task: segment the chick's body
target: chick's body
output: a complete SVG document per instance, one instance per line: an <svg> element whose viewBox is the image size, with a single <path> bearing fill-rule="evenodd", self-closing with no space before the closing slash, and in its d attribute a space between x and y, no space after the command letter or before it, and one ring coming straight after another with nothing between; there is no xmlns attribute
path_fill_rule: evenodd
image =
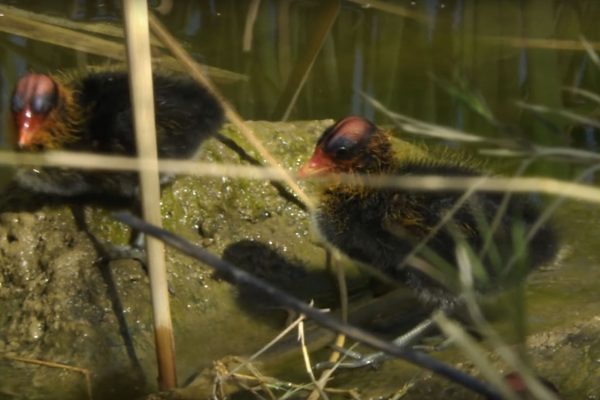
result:
<svg viewBox="0 0 600 400"><path fill-rule="evenodd" d="M481 260L487 276L475 283L481 291L498 289L524 275L531 269L551 259L556 252L556 237L550 225L542 225L525 246L525 272L519 262L511 264L511 259L524 239L523 233L531 228L539 216L539 210L532 197L512 194L506 201L503 193L475 192L465 200L461 191L424 191L392 188L378 189L347 183L338 183L325 188L315 217L319 230L326 240L352 258L374 266L394 278L407 284L417 291L422 300L437 306L452 306L457 297L446 284L435 279L427 273L408 266L406 258L418 245L423 247L415 253L436 269L445 264L445 272L453 272L449 278L456 278L456 244L463 241L476 254L482 251L493 220L499 215L499 221L491 236L491 241ZM407 176L436 175L456 177L482 175L479 171L457 163L419 158L404 160L395 158L387 135L362 118L350 117L337 123L323 134L311 159L302 170L303 174L335 172ZM460 201L465 201L459 208L455 205ZM440 224L447 217L447 223Z"/></svg>
<svg viewBox="0 0 600 400"><path fill-rule="evenodd" d="M118 71L89 72L84 75L52 75L30 74L22 77L13 94L13 112L20 151L38 151L56 149L131 156L137 154L127 73ZM202 142L217 131L223 120L223 112L217 100L203 88L189 79L170 75L155 74L153 78L158 156L164 158L188 158L193 156ZM41 169L22 168L16 172L16 178L20 185L35 191L64 196L99 193L132 198L138 194L138 173L91 171L47 167ZM172 177L161 174L162 183L166 182ZM26 120L27 111L34 115L30 120Z"/></svg>

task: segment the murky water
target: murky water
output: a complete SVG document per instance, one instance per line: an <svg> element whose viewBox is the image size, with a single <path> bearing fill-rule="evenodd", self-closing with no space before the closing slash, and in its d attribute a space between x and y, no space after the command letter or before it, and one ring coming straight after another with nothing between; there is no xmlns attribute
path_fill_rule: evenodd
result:
<svg viewBox="0 0 600 400"><path fill-rule="evenodd" d="M356 1L263 0L259 1L209 0L195 1L152 1L161 20L199 62L233 73L214 75L214 81L246 120L315 120L358 114L393 127L390 112L492 138L579 149L597 152L600 134L597 119L600 103L592 94L600 93L600 64L590 48L600 51L600 2L596 0L560 1L535 0L506 2L465 0L402 0L382 2ZM32 39L12 32L2 18L16 13L8 5L43 14L68 28L85 32L97 22L121 25L120 8L116 1L72 1L16 1L0 3L0 47L0 115L4 128L0 143L9 147L10 96L16 79L27 71L66 70L117 62L101 44L78 52L53 40L51 30ZM565 322L556 311L594 316L593 305L600 304L597 286L599 254L596 231L600 221L598 207L574 200L559 208L557 216L568 250L560 266L533 278L531 300L533 331L544 331ZM528 173L540 173L571 180L588 166L560 160L536 162ZM590 386L572 380L564 380L565 390L576 398L595 395ZM497 169L511 171L517 161L501 159L490 161ZM593 173L583 181L594 184L598 179ZM0 399L19 394L0 391ZM118 43L118 38L102 35L103 39ZM370 99L379 101L387 111L379 109ZM84 25L71 26L73 20ZM254 20L251 10L257 6ZM447 143L459 149L461 144Z"/></svg>
<svg viewBox="0 0 600 400"><path fill-rule="evenodd" d="M289 107L288 120L336 118L353 112L387 122L361 94L366 94L382 102L389 110L432 122L489 135L523 136L555 144L576 144L591 149L598 145L595 128L554 116L538 115L517 106L519 101L590 115L595 104L566 90L576 88L594 91L598 83L598 69L586 52L580 38L584 37L592 43L599 37L594 22L600 11L600 4L594 0L564 1L549 4L543 0L503 3L460 0L401 0L370 5L368 1L343 1L335 7L316 1L260 1L253 26L248 21L251 1L215 0L211 1L177 1L161 19L198 60L206 64L244 75L245 80L219 85L246 119L280 120ZM45 44L45 40L31 40L4 34L1 38L2 105L6 105L16 77L28 70L56 70L107 62L108 58ZM120 21L120 11L113 1L66 1L60 2L21 1L13 3L50 15L87 21ZM297 90L297 101L290 102L289 88ZM298 77L306 74L304 86ZM301 68L313 62L309 71Z"/></svg>

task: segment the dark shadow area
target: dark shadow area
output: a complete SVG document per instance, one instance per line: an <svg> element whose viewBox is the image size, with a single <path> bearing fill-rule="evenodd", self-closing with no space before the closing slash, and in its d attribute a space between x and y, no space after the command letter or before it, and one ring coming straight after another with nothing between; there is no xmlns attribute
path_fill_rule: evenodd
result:
<svg viewBox="0 0 600 400"><path fill-rule="evenodd" d="M138 358L135 352L133 340L128 328L124 313L124 309L109 265L111 258L107 251L106 244L102 243L91 231L85 220L85 206L100 206L115 210L129 209L135 212L138 210L137 202L122 198L111 196L94 196L90 195L70 197L57 196L35 193L22 188L13 182L4 191L0 205L0 211L5 212L35 212L46 206L69 206L76 225L79 230L85 233L100 256L96 263L106 287L108 297L111 303L113 312L118 323L119 333L123 340L133 371L131 375L135 376L140 385L145 385L145 378Z"/></svg>
<svg viewBox="0 0 600 400"><path fill-rule="evenodd" d="M44 206L62 206L67 205L71 207L95 206L99 206L113 211L126 209L139 214L139 207L138 202L127 198L111 195L101 195L95 194L71 196L67 197L36 192L23 188L13 181L4 189L0 202L0 209L5 212L33 212L37 211Z"/></svg>
<svg viewBox="0 0 600 400"><path fill-rule="evenodd" d="M119 329L119 333L123 340L125 348L133 369L134 374L140 384L145 384L145 377L138 357L136 353L133 338L129 330L125 317L124 310L110 266L110 256L107 254L105 245L99 241L97 237L91 233L85 219L82 207L74 206L70 206L76 223L79 229L87 234L95 249L100 256L96 263L107 289L107 295L110 301Z"/></svg>
<svg viewBox="0 0 600 400"><path fill-rule="evenodd" d="M222 258L227 261L295 297L307 302L314 301L315 308L329 308L335 314L339 308L339 296L335 277L325 268L321 271L311 271L299 261L287 258L278 250L264 243L250 240L243 240L232 244L224 250ZM358 306L352 306L352 297L364 295L368 292L372 292L372 284L355 287L351 282L349 295L351 304L350 321L354 324L376 334L392 338L418 323L428 316L432 309L420 305L412 298L412 294L404 290L381 292L374 298ZM273 323L281 324L289 315L286 310L275 304L269 295L244 285L238 285L238 300L240 307L250 313ZM309 322L307 328L307 337L320 336L321 333L313 332L314 325ZM230 281L227 276L215 273L215 278Z"/></svg>
<svg viewBox="0 0 600 400"><path fill-rule="evenodd" d="M310 270L298 260L289 259L278 250L262 242L247 240L242 240L230 245L224 250L222 258L227 261L297 298L307 301L315 300L315 307L337 307L338 303L336 283L333 276L326 270L318 271ZM267 295L250 287L243 285L239 285L238 302L243 309L253 314L275 323L282 323L289 314L280 307ZM221 274L214 274L215 278L230 281L229 277Z"/></svg>

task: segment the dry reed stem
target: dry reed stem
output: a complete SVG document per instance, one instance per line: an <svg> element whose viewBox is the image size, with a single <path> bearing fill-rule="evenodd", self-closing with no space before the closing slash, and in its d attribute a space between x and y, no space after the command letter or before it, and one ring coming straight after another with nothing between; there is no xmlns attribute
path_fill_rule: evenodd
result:
<svg viewBox="0 0 600 400"><path fill-rule="evenodd" d="M83 374L85 380L86 392L89 400L93 400L91 378L91 371L87 369L79 367L75 367L68 365L60 363L47 361L15 356L3 355L2 357L8 360L30 364L38 365L47 367L67 370Z"/></svg>
<svg viewBox="0 0 600 400"><path fill-rule="evenodd" d="M107 24L97 24L99 23L80 25L82 29L97 34L89 34L74 30L79 25L73 26L73 24L81 24L68 20L35 13L4 5L0 5L0 31L38 41L86 53L93 54L119 61L124 61L126 57L125 47L122 42L118 42L98 37L100 33L109 36L118 28L111 25L112 29L105 29ZM247 80L247 76L210 66L202 66L212 78L221 82L231 82ZM157 55L156 59L162 67L175 70L180 69L178 63L170 56ZM122 29L119 37L123 38Z"/></svg>
<svg viewBox="0 0 600 400"><path fill-rule="evenodd" d="M144 220L161 227L159 170L154 109L154 103L150 38L148 23L148 13L146 1L129 0L123 3L128 55L130 89L133 111L137 153L139 155L138 164L145 167L140 170L140 194ZM173 332L169 301L168 285L163 243L155 238L146 237L146 250L151 292L155 337L155 342L159 375L158 378L160 390L169 390L177 387Z"/></svg>
<svg viewBox="0 0 600 400"><path fill-rule="evenodd" d="M153 32L182 64L194 79L205 87L218 99L224 109L226 118L235 126L237 127L244 136L263 158L267 163L275 168L278 180L285 182L305 205L310 209L314 209L314 204L310 199L291 177L288 172L283 169L278 162L263 145L256 136L253 131L243 120L233 107L220 93L182 46L176 41L155 16L150 15L150 26Z"/></svg>
<svg viewBox="0 0 600 400"><path fill-rule="evenodd" d="M417 189L425 191L455 190L464 191L477 184L479 191L528 193L533 192L556 195L600 204L600 189L592 186L543 177L502 177L492 176L454 177L430 175L416 176L364 175L338 174L318 179L323 182L337 182L354 183L375 188ZM45 154L25 154L8 151L0 151L0 165L36 165L68 167L75 167L85 169L121 171L122 170L135 171L145 169L146 159L141 159L140 166L134 157L111 156L74 152L49 152ZM160 159L159 164L159 171L178 174L214 177L224 177L281 181L285 179L280 172L280 167L263 167L208 163L185 160Z"/></svg>
<svg viewBox="0 0 600 400"><path fill-rule="evenodd" d="M18 19L22 18L37 23L51 25L72 30L91 33L97 35L101 35L119 39L121 43L125 39L123 28L113 23L94 21L96 22L83 22L61 17L33 12L21 9L17 7L0 4L0 13ZM162 46L158 41L154 39L151 45Z"/></svg>
<svg viewBox="0 0 600 400"><path fill-rule="evenodd" d="M9 11L2 11L2 15L0 18L0 31L43 42L81 52L100 55L117 60L125 60L125 49L122 43L118 43L114 41L100 38L96 36L76 31L63 27L46 23L40 20L40 18L34 19L29 17L21 16ZM5 7L0 7L1 11Z"/></svg>
<svg viewBox="0 0 600 400"><path fill-rule="evenodd" d="M600 49L600 42L586 42L587 45L578 40L545 39L535 38L512 37L508 36L482 36L477 39L488 44L494 44L522 48L546 49L561 50L569 50L588 51L591 49L596 50Z"/></svg>

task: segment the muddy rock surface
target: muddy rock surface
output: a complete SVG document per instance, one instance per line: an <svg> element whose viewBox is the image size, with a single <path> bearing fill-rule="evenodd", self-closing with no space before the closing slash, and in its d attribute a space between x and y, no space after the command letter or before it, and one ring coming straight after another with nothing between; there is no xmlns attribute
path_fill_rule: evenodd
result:
<svg viewBox="0 0 600 400"><path fill-rule="evenodd" d="M0 208L0 351L6 358L0 360L0 398L84 398L86 391L84 374L54 365L37 365L38 360L89 370L94 399L135 397L156 389L156 376L152 321L147 274L138 260L127 259L106 262L92 240L125 244L130 236L128 228L113 221L110 215L111 207L74 200L50 199L9 186ZM324 305L336 298L335 282L325 268L325 252L310 233L308 214L291 195L284 195L270 182L185 176L163 189L162 208L165 227L244 267L307 300L323 298ZM257 350L285 325L287 313L254 293L236 289L204 266L168 248L167 255L179 377L182 382L195 372L228 354L248 354ZM255 122L251 124L264 143L287 169L295 170L308 155L316 138L331 121L304 123L275 124ZM234 129L226 127L223 132L248 152L242 156L216 140L205 144L200 160L248 165L247 156L260 160Z"/></svg>
<svg viewBox="0 0 600 400"><path fill-rule="evenodd" d="M236 288L204 266L168 248L166 252L180 389L167 393L157 393L153 327L147 275L141 263L133 259L106 261L97 243L127 244L130 230L110 217L115 204L49 198L6 187L0 206L0 399L87 399L90 391L94 399L139 398L152 393L151 398L204 399L213 394L215 379L239 365L240 360L261 348L285 327L291 315L263 296L245 288ZM181 176L162 191L162 210L164 227L303 299L325 308L338 308L336 281L326 266L326 253L310 226L310 217L294 196L266 181L219 177ZM600 258L594 232L600 222L600 213L594 205L568 201L558 210L557 221L564 241L560 259L532 275L526 289L528 332L527 353L536 373L554 383L564 398L600 400L600 290ZM332 398L479 399L468 391L399 360L389 361L377 369L338 371L327 387L336 388ZM391 338L389 326L409 328L418 319L419 307L404 293L391 301L362 294L372 281L354 268L347 268L351 306L351 320ZM287 123L250 122L251 126L272 154L290 171L296 170L309 155L319 134L331 121ZM309 382L294 332L284 343L256 362L254 373L301 385ZM236 149L213 139L205 144L199 160L220 163L249 164L260 157L234 128L225 127L222 133L236 142ZM476 375L478 370L460 349L453 347L435 355ZM334 336L307 322L306 330L310 350L325 346ZM239 383L226 382L220 389L233 398L250 398ZM510 366L490 351L487 358L502 373L511 372ZM313 362L329 357L327 348L311 355ZM503 332L503 320L493 325ZM281 386L276 395L285 395L285 387ZM494 345L482 343L487 352ZM399 316L410 321L398 323Z"/></svg>

